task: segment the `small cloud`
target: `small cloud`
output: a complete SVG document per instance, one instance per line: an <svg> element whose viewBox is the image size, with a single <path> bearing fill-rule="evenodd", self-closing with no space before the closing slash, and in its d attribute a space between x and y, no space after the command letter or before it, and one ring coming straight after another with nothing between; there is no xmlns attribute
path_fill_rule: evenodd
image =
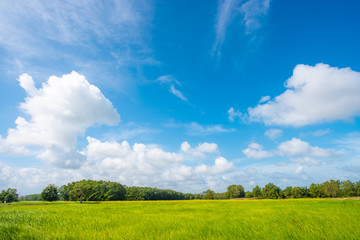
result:
<svg viewBox="0 0 360 240"><path fill-rule="evenodd" d="M314 132L312 132L304 133L300 134L300 136L309 136L318 137L329 134L332 131L329 129L321 129Z"/></svg>
<svg viewBox="0 0 360 240"><path fill-rule="evenodd" d="M295 171L296 174L302 174L304 170L305 169L301 166L299 166Z"/></svg>
<svg viewBox="0 0 360 240"><path fill-rule="evenodd" d="M238 110L234 110L234 108L232 107L228 110L227 114L228 112L228 117L229 121L234 122L236 118L243 119L243 114Z"/></svg>
<svg viewBox="0 0 360 240"><path fill-rule="evenodd" d="M208 135L223 133L235 132L235 129L229 129L225 128L221 125L209 125L203 126L195 122L192 123L188 124L185 124L186 131L188 135L196 136L199 135L201 136Z"/></svg>
<svg viewBox="0 0 360 240"><path fill-rule="evenodd" d="M180 148L183 152L191 154L196 157L204 158L206 157L205 153L219 153L218 147L216 143L210 143L204 142L206 143L200 143L194 148L192 148L190 144L186 141L182 143Z"/></svg>
<svg viewBox="0 0 360 240"><path fill-rule="evenodd" d="M297 158L291 159L291 163L292 162L304 165L311 166L317 166L322 165L322 162L321 162L310 157L304 157L300 158Z"/></svg>
<svg viewBox="0 0 360 240"><path fill-rule="evenodd" d="M278 129L270 129L268 130L263 134L272 140L274 140L282 136L282 132L283 134L282 130Z"/></svg>
<svg viewBox="0 0 360 240"><path fill-rule="evenodd" d="M263 96L259 101L259 103L264 103L270 100L270 96Z"/></svg>
<svg viewBox="0 0 360 240"><path fill-rule="evenodd" d="M265 158L273 157L275 155L271 153L264 150L263 151L263 146L257 143L251 143L246 149L242 151L247 157L248 158L260 159Z"/></svg>
<svg viewBox="0 0 360 240"><path fill-rule="evenodd" d="M220 57L221 53L221 47L225 39L227 29L229 25L238 16L242 17L243 24L245 27L245 33L250 34L254 32L261 26L263 18L265 17L268 11L270 4L270 0L250 0L246 1L232 0L219 1L219 5L216 18L215 29L215 41L212 47L212 51L211 52L213 56Z"/></svg>
<svg viewBox="0 0 360 240"><path fill-rule="evenodd" d="M312 135L317 137L320 136L326 135L330 133L331 132L330 129L327 129L323 130L318 130L312 133Z"/></svg>
<svg viewBox="0 0 360 240"><path fill-rule="evenodd" d="M165 75L158 77L156 80L156 82L159 82L163 84L170 84L168 85L175 83L177 85L181 86L181 83L171 75Z"/></svg>
<svg viewBox="0 0 360 240"><path fill-rule="evenodd" d="M186 97L184 96L182 92L176 89L175 89L174 85L171 85L170 90L171 93L179 98L184 101L188 101Z"/></svg>
<svg viewBox="0 0 360 240"><path fill-rule="evenodd" d="M180 86L181 86L181 83L171 75L164 75L159 77L154 81L161 84L169 85L168 86L170 87L169 90L170 93L184 101L188 101L188 100L181 91L175 88L175 85Z"/></svg>

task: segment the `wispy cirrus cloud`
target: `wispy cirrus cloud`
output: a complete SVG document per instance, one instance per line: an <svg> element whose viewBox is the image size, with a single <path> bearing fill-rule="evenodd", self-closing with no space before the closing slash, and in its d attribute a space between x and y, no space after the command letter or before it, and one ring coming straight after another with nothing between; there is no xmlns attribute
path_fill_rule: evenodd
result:
<svg viewBox="0 0 360 240"><path fill-rule="evenodd" d="M21 72L27 72L33 74L40 72L49 71L44 74L43 79L47 74L59 73L59 67L64 68L68 67L67 71L74 69L85 71L89 77L88 73L92 73L98 69L104 77L108 74L114 76L116 72L127 73L126 67L158 64L152 56L152 51L149 47L148 41L151 18L152 18L151 1L141 1L134 2L126 0L115 1L111 0L106 2L96 0L85 2L79 0L71 1L66 0L42 1L36 0L32 1L21 0L17 1L0 1L0 47L5 51L0 58L7 66L7 71L13 71L17 74ZM100 75L97 71L94 75Z"/></svg>
<svg viewBox="0 0 360 240"><path fill-rule="evenodd" d="M270 0L249 0L245 1L237 0L225 0L220 2L218 8L216 19L215 28L215 41L212 48L212 55L214 56L220 57L221 53L221 47L225 39L227 30L231 22L239 16L241 17L243 24L245 28L245 34L251 34L261 26L262 21L263 17L267 15L268 10L270 6Z"/></svg>
<svg viewBox="0 0 360 240"><path fill-rule="evenodd" d="M175 96L186 102L188 100L181 91L175 88L175 85L180 86L182 85L176 78L171 75L163 75L159 77L154 81L161 84L165 84L165 85L169 86L169 92L171 93Z"/></svg>
<svg viewBox="0 0 360 240"><path fill-rule="evenodd" d="M231 128L226 128L222 125L219 124L215 125L200 125L200 124L196 122L191 122L193 123L185 124L186 133L189 135L194 136L200 135L200 136L216 134L227 133L236 131L235 129Z"/></svg>

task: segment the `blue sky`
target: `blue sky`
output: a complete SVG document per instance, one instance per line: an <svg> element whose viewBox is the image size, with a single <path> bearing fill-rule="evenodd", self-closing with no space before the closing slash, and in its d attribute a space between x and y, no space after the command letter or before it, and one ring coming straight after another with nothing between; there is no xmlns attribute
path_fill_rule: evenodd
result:
<svg viewBox="0 0 360 240"><path fill-rule="evenodd" d="M292 186L306 186L332 179L359 181L360 174L360 61L359 2L355 1L292 1L270 0L168 1L41 1L19 1L0 2L0 190L9 187L17 188L21 194L37 193L50 183L58 185L81 179L99 179L117 181L127 185L147 186L172 189L187 192L201 192L209 188L221 193L230 184L242 184L247 190L272 182L281 187Z"/></svg>

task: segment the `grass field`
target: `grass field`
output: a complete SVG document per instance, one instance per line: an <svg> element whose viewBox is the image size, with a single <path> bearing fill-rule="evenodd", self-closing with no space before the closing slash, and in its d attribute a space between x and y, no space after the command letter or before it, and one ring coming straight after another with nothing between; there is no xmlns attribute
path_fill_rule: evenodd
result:
<svg viewBox="0 0 360 240"><path fill-rule="evenodd" d="M209 200L128 202L105 202L90 204L81 204L70 202L42 203L29 203L24 202L6 205L0 205L0 239L360 239L360 201L353 200L300 199L302 200Z"/></svg>

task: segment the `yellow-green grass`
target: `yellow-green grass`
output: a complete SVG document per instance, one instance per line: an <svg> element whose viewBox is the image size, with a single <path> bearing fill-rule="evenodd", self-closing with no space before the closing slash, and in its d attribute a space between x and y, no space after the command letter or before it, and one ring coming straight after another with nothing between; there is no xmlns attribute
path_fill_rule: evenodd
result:
<svg viewBox="0 0 360 240"><path fill-rule="evenodd" d="M30 203L4 204L0 205L0 239L360 239L360 201L351 200L300 199L302 200L211 200L127 202L103 202L96 204L82 204L71 202L59 202L48 204L42 202L35 204Z"/></svg>

